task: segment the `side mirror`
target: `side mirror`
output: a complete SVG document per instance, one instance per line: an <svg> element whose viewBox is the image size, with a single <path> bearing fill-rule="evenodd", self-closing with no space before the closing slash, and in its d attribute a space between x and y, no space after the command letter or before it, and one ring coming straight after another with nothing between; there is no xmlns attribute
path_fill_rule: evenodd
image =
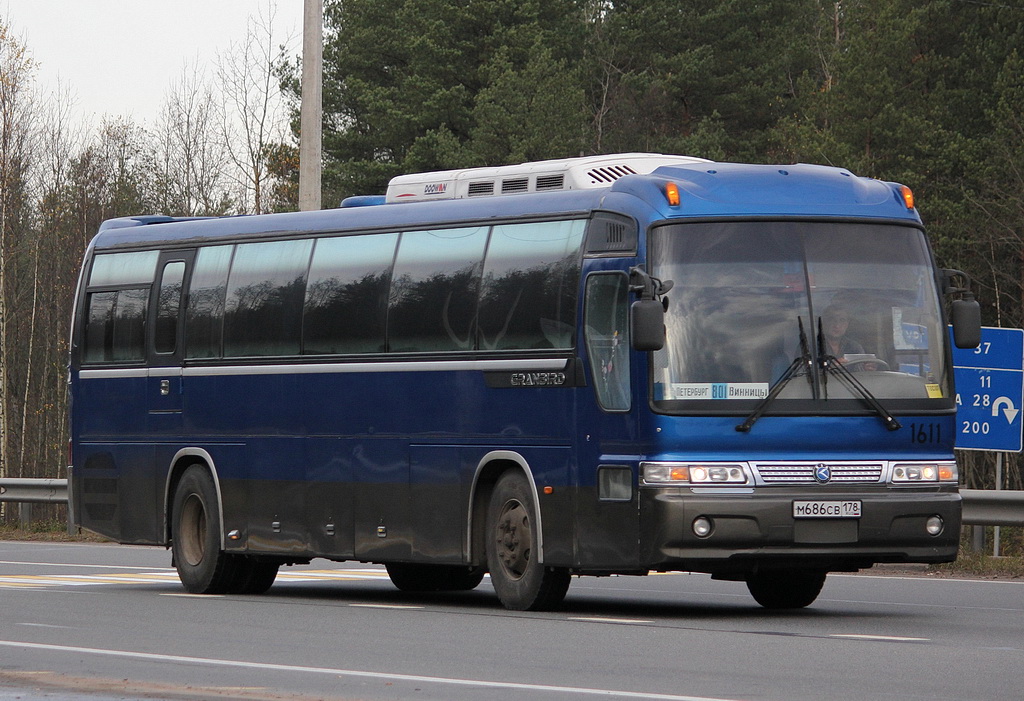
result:
<svg viewBox="0 0 1024 701"><path fill-rule="evenodd" d="M953 269L946 269L942 271L944 279L943 293L947 295L960 295L960 298L951 302L951 319L954 344L957 348L966 349L976 348L981 343L981 315L980 306L970 289L970 279L968 275L961 271Z"/></svg>
<svg viewBox="0 0 1024 701"><path fill-rule="evenodd" d="M957 348L966 349L975 348L981 343L981 313L979 303L968 293L966 299L954 300L951 304L951 311L954 343Z"/></svg>
<svg viewBox="0 0 1024 701"><path fill-rule="evenodd" d="M630 329L633 348L639 351L655 351L660 350L664 347L666 334L664 319L665 307L662 302L652 299L641 299L632 303L630 310Z"/></svg>

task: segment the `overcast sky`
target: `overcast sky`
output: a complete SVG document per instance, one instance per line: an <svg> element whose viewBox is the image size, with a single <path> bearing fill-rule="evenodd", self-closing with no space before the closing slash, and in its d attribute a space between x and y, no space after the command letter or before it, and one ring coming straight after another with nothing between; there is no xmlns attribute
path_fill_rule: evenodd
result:
<svg viewBox="0 0 1024 701"><path fill-rule="evenodd" d="M246 37L248 19L268 14L268 4L275 14L274 29L275 46L290 40L290 56L301 54L302 0L59 0L0 0L0 17L27 47L37 64L37 83L44 94L55 91L58 83L75 97L78 114L88 123L97 125L104 115L132 117L137 123L153 126L172 84L179 81L186 66L197 66L212 79L218 52L223 54Z"/></svg>

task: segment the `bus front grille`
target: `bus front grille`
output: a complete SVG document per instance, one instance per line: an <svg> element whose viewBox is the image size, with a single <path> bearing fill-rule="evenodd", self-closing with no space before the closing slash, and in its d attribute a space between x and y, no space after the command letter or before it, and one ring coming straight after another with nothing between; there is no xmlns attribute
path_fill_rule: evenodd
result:
<svg viewBox="0 0 1024 701"><path fill-rule="evenodd" d="M772 484L857 483L877 483L881 481L883 470L882 463L808 463L758 463L753 466L763 483ZM818 472L821 467L827 468L827 479L820 479L825 475Z"/></svg>

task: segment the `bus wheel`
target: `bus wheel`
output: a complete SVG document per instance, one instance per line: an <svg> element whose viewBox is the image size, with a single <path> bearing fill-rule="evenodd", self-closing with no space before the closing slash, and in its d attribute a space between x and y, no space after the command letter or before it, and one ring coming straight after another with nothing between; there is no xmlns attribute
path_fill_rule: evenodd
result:
<svg viewBox="0 0 1024 701"><path fill-rule="evenodd" d="M484 568L461 566L397 563L385 564L390 580L399 590L407 592L465 591L474 589L483 580Z"/></svg>
<svg viewBox="0 0 1024 701"><path fill-rule="evenodd" d="M174 561L180 580L189 593L216 594L227 592L236 580L236 557L220 551L219 525L220 519L215 487L212 478L202 466L191 466L185 471L176 489L172 509L172 549Z"/></svg>
<svg viewBox="0 0 1024 701"><path fill-rule="evenodd" d="M265 593L271 587L275 580L279 569L279 564L275 562L264 562L250 556L234 555L235 567L234 578L228 589L228 593L235 594L248 594L252 595Z"/></svg>
<svg viewBox="0 0 1024 701"><path fill-rule="evenodd" d="M506 608L513 610L544 610L557 607L564 598L570 582L570 575L568 569L546 567L538 562L535 547L538 539L532 493L525 478L516 472L506 472L499 479L492 494L487 515L486 557L492 583L499 599Z"/></svg>
<svg viewBox="0 0 1024 701"><path fill-rule="evenodd" d="M748 576L746 581L749 592L760 605L769 609L794 609L806 607L815 601L823 586L827 572L816 571L775 571L759 572Z"/></svg>

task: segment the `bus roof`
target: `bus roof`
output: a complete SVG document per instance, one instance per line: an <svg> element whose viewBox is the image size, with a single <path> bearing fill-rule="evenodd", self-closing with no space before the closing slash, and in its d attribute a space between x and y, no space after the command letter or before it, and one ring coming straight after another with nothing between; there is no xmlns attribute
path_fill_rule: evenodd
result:
<svg viewBox="0 0 1024 701"><path fill-rule="evenodd" d="M92 245L98 248L215 239L240 236L260 237L299 232L337 232L439 226L522 217L553 217L584 216L597 209L620 212L648 222L663 219L725 217L828 217L897 220L920 224L916 210L906 205L900 185L857 176L844 169L814 165L759 165L709 162L698 159L648 154L649 173L624 173L604 186L476 197L470 196L433 201L401 202L306 212L211 218L182 218L146 216L115 219L104 222ZM673 182L679 193L679 205L671 205L666 196L666 186ZM541 162L579 169L575 161L590 159ZM515 174L516 166L507 166L500 175L503 179ZM432 174L417 175L420 183L431 180Z"/></svg>

